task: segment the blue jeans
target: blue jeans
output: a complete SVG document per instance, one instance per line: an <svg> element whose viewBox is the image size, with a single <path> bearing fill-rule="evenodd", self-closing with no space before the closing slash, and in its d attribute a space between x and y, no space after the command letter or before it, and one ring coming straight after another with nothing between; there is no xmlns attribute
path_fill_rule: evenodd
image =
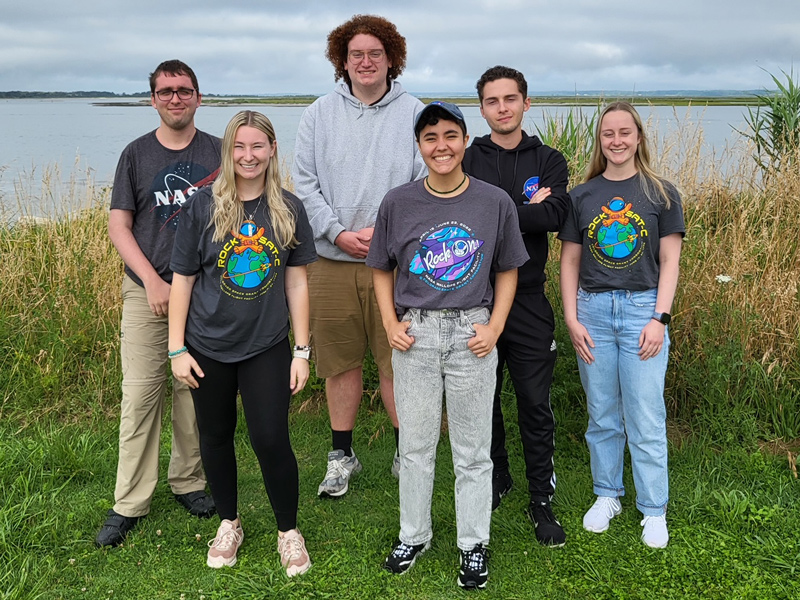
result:
<svg viewBox="0 0 800 600"><path fill-rule="evenodd" d="M664 401L664 382L668 359L669 337L666 329L663 348L658 355L645 361L639 359L639 335L651 319L655 309L657 289L636 292L621 290L591 294L579 288L577 302L577 319L587 329L595 344L592 353L595 360L590 366L578 359L581 380L587 397L589 420L586 436L590 454L594 491L595 495L614 497L624 495L623 476L623 454L627 436L637 497L636 504L644 516L657 516L665 513L668 500L666 413Z"/></svg>
<svg viewBox="0 0 800 600"><path fill-rule="evenodd" d="M490 535L492 462L490 456L493 400L497 361L496 348L485 358L478 358L466 345L475 334L473 323L488 324L490 312L485 307L467 310L437 310L409 309L402 319L411 323L407 332L416 340L407 352L393 350L394 388L399 427L400 485L400 540L407 544L422 544L432 539L431 509L436 453L441 427L443 390L446 396L449 433L455 476L455 499L458 548L469 551L477 544L488 544Z"/></svg>

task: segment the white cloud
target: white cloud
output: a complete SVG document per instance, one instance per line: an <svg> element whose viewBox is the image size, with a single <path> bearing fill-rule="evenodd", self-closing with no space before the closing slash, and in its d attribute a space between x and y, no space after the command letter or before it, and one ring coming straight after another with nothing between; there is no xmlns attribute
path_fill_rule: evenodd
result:
<svg viewBox="0 0 800 600"><path fill-rule="evenodd" d="M413 92L470 92L483 69L505 63L526 72L532 91L694 89L759 89L772 84L762 67L770 71L789 70L800 57L800 3L795 0L764 0L757 5L745 0L675 0L671 3L623 0L613 3L579 0L567 3L512 0L463 0L456 9L420 0L382 6L358 0L346 3L339 0L298 3L281 0L258 3L247 0L201 0L177 6L153 0L129 3L41 0L37 3L18 3L5 9L0 31L0 90L55 90L92 89L120 92L145 91L147 75L161 60L178 57L195 67L205 93L325 93L333 84L333 70L323 56L327 32L355 13L380 13L394 21L408 41L409 59L402 81Z"/></svg>

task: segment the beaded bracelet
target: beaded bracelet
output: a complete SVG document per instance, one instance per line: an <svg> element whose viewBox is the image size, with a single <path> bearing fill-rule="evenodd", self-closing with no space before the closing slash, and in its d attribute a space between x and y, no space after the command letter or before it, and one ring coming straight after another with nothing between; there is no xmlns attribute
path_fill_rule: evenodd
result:
<svg viewBox="0 0 800 600"><path fill-rule="evenodd" d="M187 346L183 346L177 350L168 352L168 358L173 359L179 356L188 352Z"/></svg>

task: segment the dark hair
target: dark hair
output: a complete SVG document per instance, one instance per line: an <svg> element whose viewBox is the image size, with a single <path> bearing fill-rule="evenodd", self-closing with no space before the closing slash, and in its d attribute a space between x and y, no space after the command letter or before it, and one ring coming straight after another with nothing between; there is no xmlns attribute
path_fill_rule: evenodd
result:
<svg viewBox="0 0 800 600"><path fill-rule="evenodd" d="M489 69L481 76L476 85L479 101L483 103L483 91L486 84L499 79L510 79L516 81L518 88L524 99L528 96L528 91L527 83L522 73L512 68L498 65Z"/></svg>
<svg viewBox="0 0 800 600"><path fill-rule="evenodd" d="M415 137L417 142L419 142L421 132L426 126L435 125L441 120L457 123L465 137L467 134L467 129L465 121L456 118L449 112L440 106L428 105L420 115L415 127Z"/></svg>
<svg viewBox="0 0 800 600"><path fill-rule="evenodd" d="M189 77L195 90L199 93L199 85L195 73L188 65L177 59L163 61L149 76L149 82L151 94L155 93L156 80L159 75L166 74L172 76L184 75Z"/></svg>
<svg viewBox="0 0 800 600"><path fill-rule="evenodd" d="M406 40L397 30L394 24L382 17L373 15L356 15L350 20L331 31L328 37L326 56L335 68L335 81L343 77L347 85L351 84L350 77L344 67L348 59L348 45L352 38L359 34L367 34L376 37L383 45L387 58L391 63L387 76L388 80L394 80L403 72L406 62Z"/></svg>

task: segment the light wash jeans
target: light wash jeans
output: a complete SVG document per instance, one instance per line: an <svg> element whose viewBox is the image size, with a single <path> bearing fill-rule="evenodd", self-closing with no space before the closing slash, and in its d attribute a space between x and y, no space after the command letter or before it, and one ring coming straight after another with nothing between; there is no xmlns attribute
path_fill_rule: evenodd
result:
<svg viewBox="0 0 800 600"><path fill-rule="evenodd" d="M598 496L616 497L624 495L623 478L623 454L627 436L637 497L636 506L646 516L657 516L665 513L668 500L668 484L666 422L666 412L664 400L664 380L668 361L669 337L666 329L663 348L658 355L645 361L639 359L639 337L644 326L648 324L654 314L657 289L635 292L620 290L592 294L579 288L577 302L577 319L587 329L595 344L591 351L595 360L590 366L578 359L581 380L587 397L589 419L586 437L590 453L594 492Z"/></svg>
<svg viewBox="0 0 800 600"><path fill-rule="evenodd" d="M473 323L488 324L490 311L484 307L466 310L437 310L409 309L402 319L412 323L406 332L416 340L407 352L393 350L394 390L399 424L400 486L400 540L407 544L422 544L432 539L431 506L435 469L435 461L442 420L442 392L446 395L449 432L455 476L455 501L458 548L469 551L477 544L488 544L490 535L492 462L490 457L493 399L496 378L497 354L496 348L485 358L477 358L466 345L475 333Z"/></svg>

